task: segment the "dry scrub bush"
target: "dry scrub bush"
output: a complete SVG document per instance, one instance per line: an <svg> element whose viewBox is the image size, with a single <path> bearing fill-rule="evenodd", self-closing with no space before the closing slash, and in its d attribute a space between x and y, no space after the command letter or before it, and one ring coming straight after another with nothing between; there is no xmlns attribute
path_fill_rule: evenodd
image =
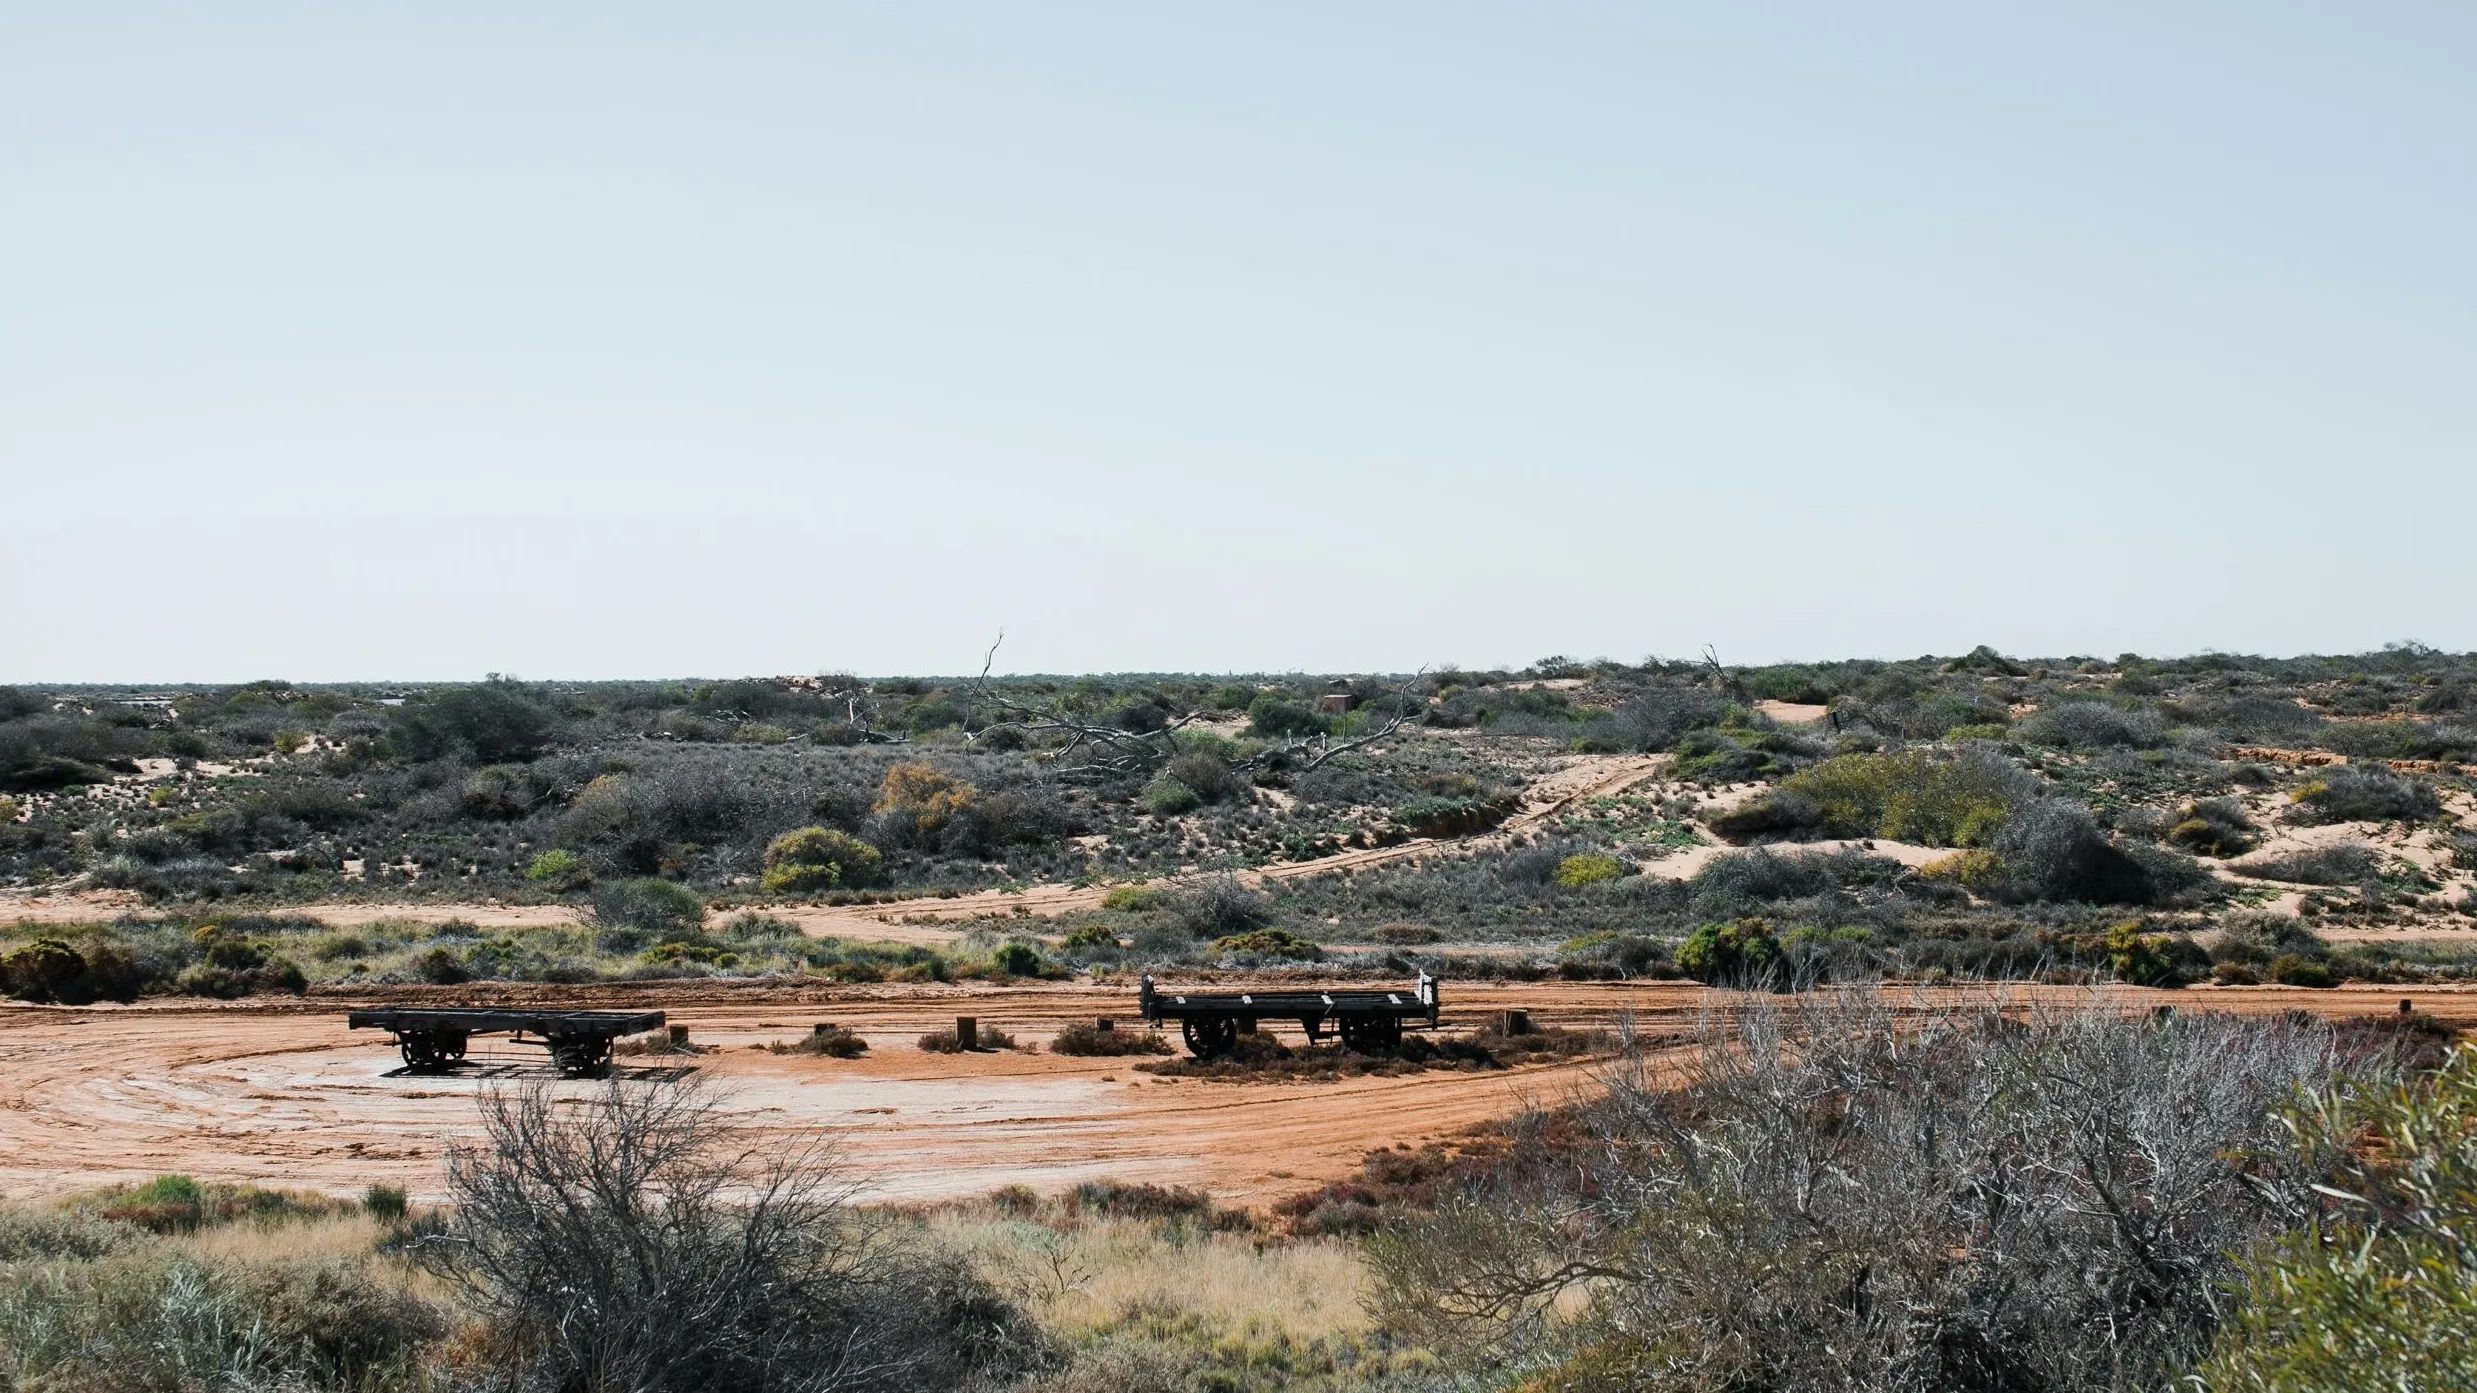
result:
<svg viewBox="0 0 2477 1393"><path fill-rule="evenodd" d="M1535 1389L1998 1390L2147 1388L2203 1353L2219 1316L2230 1253L2298 1218L2290 1193L2247 1174L2246 1158L2272 1149L2279 1099L2332 1076L2338 1052L2321 1026L2202 1016L2123 1020L2103 1009L2005 1011L1999 1003L1941 1007L1855 991L1745 1007L1732 1021L1707 1023L1686 1088L1633 1054L1608 1074L1605 1094L1566 1119L1532 1118L1504 1166L1422 1218L1373 1239L1376 1308L1395 1331L1431 1344L1460 1366L1533 1373Z"/></svg>
<svg viewBox="0 0 2477 1393"><path fill-rule="evenodd" d="M423 1248L464 1291L487 1327L492 1386L516 1391L865 1390L953 1387L1024 1356L1027 1336L1013 1308L948 1252L928 1245L899 1220L855 1210L835 1159L819 1145L785 1148L735 1136L703 1083L644 1086L615 1083L582 1100L543 1085L483 1095L484 1142L450 1150L451 1222Z"/></svg>
<svg viewBox="0 0 2477 1393"><path fill-rule="evenodd" d="M1058 1055L1096 1057L1112 1057L1138 1055L1168 1055L1172 1049L1158 1032L1151 1030L1101 1030L1094 1024L1078 1022L1064 1028L1051 1040L1050 1052Z"/></svg>

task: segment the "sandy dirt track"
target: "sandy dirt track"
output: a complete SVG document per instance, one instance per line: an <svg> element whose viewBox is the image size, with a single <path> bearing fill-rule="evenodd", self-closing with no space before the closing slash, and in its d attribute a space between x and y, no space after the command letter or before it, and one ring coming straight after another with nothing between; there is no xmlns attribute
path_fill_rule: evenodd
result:
<svg viewBox="0 0 2477 1393"><path fill-rule="evenodd" d="M916 1037L965 1013L1037 1042L1071 1019L1134 1015L1131 989L1080 984L1052 986L460 988L460 999L662 1008L715 1052L686 1060L649 1055L620 1061L631 1078L688 1065L725 1085L746 1125L790 1137L833 1134L876 1198L931 1199L977 1195L1011 1182L1049 1191L1101 1176L1207 1187L1229 1202L1258 1204L1351 1174L1369 1148L1438 1138L1588 1083L1588 1066L1569 1064L1481 1074L1439 1073L1309 1084L1244 1084L1158 1079L1133 1072L1130 1061L1003 1053L942 1057L917 1050ZM485 1079L392 1077L398 1060L376 1032L347 1032L342 1012L366 1001L337 994L280 1004L151 1004L121 1008L0 1007L0 1197L28 1200L176 1170L207 1178L352 1193L375 1181L402 1185L419 1197L440 1196L444 1146L473 1132L473 1096ZM1607 1025L1629 1011L1646 1032L1683 1031L1700 1012L1736 999L1687 984L1447 984L1448 1027L1470 1027L1490 1011L1519 1006L1549 1025ZM2269 988L2107 993L2132 1011L2160 1004L2255 1013L2301 1008L2332 1017L2390 1012L2402 996L2454 1023L2477 1026L2477 990L2389 987L2319 991ZM873 1050L859 1061L771 1055L748 1046L794 1039L828 1019L862 1031ZM485 1074L502 1079L546 1076L540 1052L476 1040ZM419 1004L425 992L399 988L389 996ZM600 1085L561 1082L578 1096ZM2002 988L2016 1000L2040 989Z"/></svg>

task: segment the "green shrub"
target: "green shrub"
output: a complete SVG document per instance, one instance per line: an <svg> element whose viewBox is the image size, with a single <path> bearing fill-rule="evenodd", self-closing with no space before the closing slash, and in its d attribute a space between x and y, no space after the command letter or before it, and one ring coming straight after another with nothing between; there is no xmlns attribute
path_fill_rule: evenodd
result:
<svg viewBox="0 0 2477 1393"><path fill-rule="evenodd" d="M597 888L593 900L595 918L605 925L637 929L658 934L693 932L701 925L704 908L702 899L686 886L657 878L641 878L607 883Z"/></svg>
<svg viewBox="0 0 2477 1393"><path fill-rule="evenodd" d="M1708 818L1707 825L1724 841L1739 844L1758 841L1798 840L1824 829L1824 812L1814 801L1796 793L1775 789Z"/></svg>
<svg viewBox="0 0 2477 1393"><path fill-rule="evenodd" d="M1162 887L1147 885L1121 885L1109 889L1100 900L1100 909L1117 912L1145 912L1167 907L1169 896L1167 890Z"/></svg>
<svg viewBox="0 0 2477 1393"><path fill-rule="evenodd" d="M400 758L424 762L461 754L482 765L523 763L541 752L555 737L558 717L536 693L515 682L496 678L478 686L448 689L421 697L396 711L385 740L388 751Z"/></svg>
<svg viewBox="0 0 2477 1393"><path fill-rule="evenodd" d="M525 871L526 878L532 882L548 884L558 889L577 888L591 882L591 874L580 857L565 849L553 848L535 856Z"/></svg>
<svg viewBox="0 0 2477 1393"><path fill-rule="evenodd" d="M1203 799L1184 782L1165 774L1154 779L1143 788L1138 801L1147 811L1160 816L1176 816L1193 810L1202 805Z"/></svg>
<svg viewBox="0 0 2477 1393"><path fill-rule="evenodd" d="M1612 856L1596 853L1584 853L1565 857L1558 865L1553 880L1558 888L1571 890L1619 878L1626 873L1626 864Z"/></svg>
<svg viewBox="0 0 2477 1393"><path fill-rule="evenodd" d="M1061 949L1068 952L1112 951L1120 946L1117 934L1107 926L1099 923L1085 923L1074 929L1062 940Z"/></svg>
<svg viewBox="0 0 2477 1393"><path fill-rule="evenodd" d="M1325 955L1322 947L1285 929L1266 927L1221 937L1210 944L1212 952L1224 954L1247 954L1259 957L1304 960L1319 960Z"/></svg>
<svg viewBox="0 0 2477 1393"><path fill-rule="evenodd" d="M2346 1201L2324 1206L2314 1222L2257 1250L2240 1264L2237 1307L2223 1323L2196 1386L2232 1393L2357 1393L2357 1389L2477 1389L2477 1244L2477 1144L2477 1050L2460 1048L2431 1079L2353 1096L2334 1090L2308 1099L2292 1117L2300 1160L2310 1167L2337 1155L2340 1165L2324 1193Z"/></svg>
<svg viewBox="0 0 2477 1393"><path fill-rule="evenodd" d="M2329 967L2311 959L2292 954L2283 954L2273 959L2268 970L2271 980L2281 985L2310 988L2332 988L2338 985L2337 979Z"/></svg>
<svg viewBox="0 0 2477 1393"><path fill-rule="evenodd" d="M1330 728L1330 722L1311 705L1285 693L1267 692L1254 697L1248 708L1251 734L1275 738L1322 734Z"/></svg>
<svg viewBox="0 0 2477 1393"><path fill-rule="evenodd" d="M456 951L444 945L435 945L417 954L411 965L412 972L423 981L435 985L457 985L472 979L475 974Z"/></svg>
<svg viewBox="0 0 2477 1393"><path fill-rule="evenodd" d="M2015 807L2035 793L2035 779L1990 753L1955 754L1921 750L1888 754L1847 754L1789 776L1779 786L1782 793L1804 799L1815 808L1816 825L1828 835L1842 837L1879 837L1936 846L1972 847L1990 844Z"/></svg>
<svg viewBox="0 0 2477 1393"><path fill-rule="evenodd" d="M1039 976L1045 965L1038 951L1031 945L1020 942L1009 942L999 946L991 955L991 965L996 971L1012 976L1026 977Z"/></svg>
<svg viewBox="0 0 2477 1393"><path fill-rule="evenodd" d="M1193 749L1172 759L1163 772L1164 776L1187 787L1204 803L1217 804L1233 800L1244 794L1248 786L1220 756L1203 749Z"/></svg>
<svg viewBox="0 0 2477 1393"><path fill-rule="evenodd" d="M396 1223L405 1219L409 1209L407 1193L402 1187L376 1183L372 1183L365 1188L361 1201L364 1211L373 1218L385 1223Z"/></svg>
<svg viewBox="0 0 2477 1393"><path fill-rule="evenodd" d="M2103 941L2110 972L2119 980L2135 986L2154 987L2181 985L2182 977L2168 951L2168 940L2162 936L2141 934L2138 921L2125 921L2109 927Z"/></svg>
<svg viewBox="0 0 2477 1393"><path fill-rule="evenodd" d="M775 837L766 848L761 886L770 893L800 893L866 886L877 881L883 858L877 847L840 831L811 825Z"/></svg>
<svg viewBox="0 0 2477 1393"><path fill-rule="evenodd" d="M1744 918L1725 924L1705 924L1697 928L1678 948L1674 957L1678 967L1697 980L1713 985L1732 986L1753 985L1766 978L1781 958L1779 944L1768 922L1759 918Z"/></svg>
<svg viewBox="0 0 2477 1393"><path fill-rule="evenodd" d="M718 945L676 939L655 945L643 954L644 962L654 966L676 966L689 963L720 968L736 967L740 961L739 955Z"/></svg>
<svg viewBox="0 0 2477 1393"><path fill-rule="evenodd" d="M307 988L306 976L295 962L274 952L269 944L225 925L209 924L196 930L192 939L203 951L203 960L182 973L175 984L184 994L232 999L260 992L304 993Z"/></svg>

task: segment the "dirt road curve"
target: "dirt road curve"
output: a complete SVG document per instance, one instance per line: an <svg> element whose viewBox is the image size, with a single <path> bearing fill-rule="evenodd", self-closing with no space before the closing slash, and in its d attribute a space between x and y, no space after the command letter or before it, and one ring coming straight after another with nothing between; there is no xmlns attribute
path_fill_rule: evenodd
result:
<svg viewBox="0 0 2477 1393"><path fill-rule="evenodd" d="M1259 1203L1352 1173L1369 1148L1444 1136L1588 1082L1581 1065L1268 1086L1157 1079L1131 1071L1129 1062L1004 1053L955 1057L920 1052L917 1037L963 1013L1037 1042L1071 1019L1134 1014L1131 991L1084 984L1052 987L496 988L496 999L661 1007L717 1051L691 1059L623 1059L631 1071L688 1064L729 1087L746 1125L791 1136L834 1133L876 1197L925 1199L976 1195L1011 1182L1051 1190L1101 1176L1208 1187L1232 1203ZM436 1198L445 1144L471 1132L477 1079L390 1077L398 1060L374 1032L347 1032L341 1014L356 1000L333 996L277 1005L150 1004L124 1008L0 1008L0 1197L24 1200L167 1172L350 1193L380 1181ZM1646 1031L1682 1030L1699 1012L1735 999L1686 984L1447 984L1448 1025L1473 1025L1488 1011L1520 1006L1550 1025L1605 1025L1629 1011ZM2310 1010L2333 1017L2391 1011L2403 993L2442 1018L2477 1026L2477 991L2393 988L2322 991L2263 989L2111 993L2128 1009ZM860 1061L771 1055L748 1046L797 1038L822 1019L860 1029L874 1048ZM501 1045L487 1049L486 1071L499 1077L539 1076L541 1055Z"/></svg>

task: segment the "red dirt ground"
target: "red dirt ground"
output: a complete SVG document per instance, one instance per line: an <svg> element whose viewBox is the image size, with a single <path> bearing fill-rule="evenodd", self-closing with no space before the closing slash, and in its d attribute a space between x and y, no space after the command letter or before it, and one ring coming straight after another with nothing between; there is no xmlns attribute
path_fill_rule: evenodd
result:
<svg viewBox="0 0 2477 1393"><path fill-rule="evenodd" d="M390 990L388 1000L438 1004L448 999L664 1009L713 1054L622 1058L624 1071L690 1066L721 1082L746 1126L791 1136L833 1134L875 1198L930 1199L977 1195L1011 1182L1049 1191L1099 1177L1207 1187L1230 1203L1257 1204L1353 1173L1366 1150L1439 1138L1588 1084L1589 1064L1274 1085L1163 1079L1133 1072L1131 1059L1084 1059L1012 1052L956 1056L920 1052L916 1038L965 1014L1039 1043L1072 1019L1135 1016L1131 987L1078 985L518 987ZM0 1007L0 1197L29 1200L177 1170L203 1178L351 1193L378 1181L438 1199L446 1144L475 1134L473 1096L486 1083L474 1077L389 1077L399 1061L378 1032L347 1032L342 1012L371 998L330 992L299 1001L171 1002L96 1008ZM1737 998L1686 984L1446 984L1448 1028L1474 1027L1491 1011L1520 1006L1545 1025L1608 1027L1629 1011L1645 1032L1675 1032ZM2477 1026L2477 989L2371 987L2316 991L2270 988L2104 993L2130 1011L2157 1005L2263 1013L2300 1008L2330 1017L2390 1013L2402 997L2455 1024ZM873 1049L857 1061L765 1053L750 1045L798 1039L820 1020L863 1032ZM546 1074L540 1053L477 1039L477 1052L502 1078ZM560 1090L580 1095L601 1085L562 1082Z"/></svg>

